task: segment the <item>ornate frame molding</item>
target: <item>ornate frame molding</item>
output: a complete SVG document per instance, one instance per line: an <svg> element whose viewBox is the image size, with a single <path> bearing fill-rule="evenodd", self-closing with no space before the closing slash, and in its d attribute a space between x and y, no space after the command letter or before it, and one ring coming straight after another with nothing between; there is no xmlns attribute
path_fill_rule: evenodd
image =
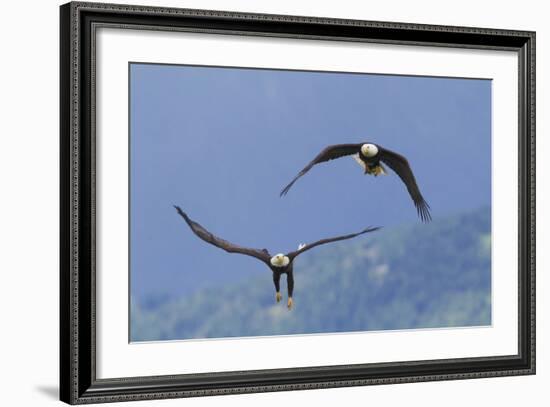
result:
<svg viewBox="0 0 550 407"><path fill-rule="evenodd" d="M60 260L60 399L71 404L77 404L306 389L534 374L535 366L535 33L523 31L293 16L92 3L74 2L61 6L60 70L61 222ZM519 203L520 213L519 236L519 355L498 357L283 369L185 375L96 379L95 322L95 28L107 25L130 29L169 30L346 41L351 41L506 50L518 51L520 63L519 76Z"/></svg>

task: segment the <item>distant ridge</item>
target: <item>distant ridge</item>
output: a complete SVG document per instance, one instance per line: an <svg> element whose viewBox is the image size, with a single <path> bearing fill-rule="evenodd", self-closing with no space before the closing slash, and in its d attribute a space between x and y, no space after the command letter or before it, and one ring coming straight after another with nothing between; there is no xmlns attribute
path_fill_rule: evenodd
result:
<svg viewBox="0 0 550 407"><path fill-rule="evenodd" d="M489 325L491 321L491 269L490 265L491 241L490 208L486 207L474 211L439 219L435 218L431 224L417 224L385 229L364 239L328 246L299 259L299 272L295 273L298 288L294 295L295 307L290 313L282 304L275 304L273 284L269 275L261 275L249 280L219 288L202 289L193 295L174 300L144 304L131 303L131 340L135 341L291 334Z"/></svg>

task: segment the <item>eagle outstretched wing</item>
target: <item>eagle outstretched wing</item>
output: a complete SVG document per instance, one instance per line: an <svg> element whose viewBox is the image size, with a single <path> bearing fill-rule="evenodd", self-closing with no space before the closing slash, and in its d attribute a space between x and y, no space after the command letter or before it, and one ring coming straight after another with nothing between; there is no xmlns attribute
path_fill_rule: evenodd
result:
<svg viewBox="0 0 550 407"><path fill-rule="evenodd" d="M288 253L287 255L291 261L300 254L317 246L329 243L353 238L360 235L378 230L381 227L367 227L361 231L356 233L338 236L330 238L322 239L312 243L301 246L301 248L295 251Z"/></svg>
<svg viewBox="0 0 550 407"><path fill-rule="evenodd" d="M418 214L423 222L428 222L431 220L430 207L421 194L414 175L407 159L403 156L390 150L380 147L379 148L380 160L393 170L400 178L406 186L417 210Z"/></svg>
<svg viewBox="0 0 550 407"><path fill-rule="evenodd" d="M254 257L269 265L271 257L269 253L266 249L258 249L246 248L232 243L218 237L209 232L202 226L188 217L187 214L182 211L180 207L174 206L179 214L189 226L194 233L196 235L201 239L208 243L209 243L230 253L237 253Z"/></svg>
<svg viewBox="0 0 550 407"><path fill-rule="evenodd" d="M280 192L280 196L286 195L291 187L297 180L308 172L311 168L317 164L339 158L341 157L358 153L362 144L339 144L329 146L322 150L307 166L303 168L293 180Z"/></svg>

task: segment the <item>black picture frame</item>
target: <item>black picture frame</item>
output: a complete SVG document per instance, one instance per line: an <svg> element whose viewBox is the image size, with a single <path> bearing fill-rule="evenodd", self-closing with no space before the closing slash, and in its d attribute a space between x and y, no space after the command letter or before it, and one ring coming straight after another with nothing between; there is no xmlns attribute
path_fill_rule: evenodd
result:
<svg viewBox="0 0 550 407"><path fill-rule="evenodd" d="M304 389L534 374L535 370L535 32L524 31L350 20L122 5L73 2L60 6L60 147L61 151L60 180L60 400L72 404L109 402ZM95 304L95 158L94 88L95 84L93 36L98 25L112 25L132 29L181 30L245 35L350 41L515 51L519 57L519 163L517 176L519 180L519 262L518 266L519 330L519 352L515 355L488 357L279 369L231 372L104 379L96 379Z"/></svg>

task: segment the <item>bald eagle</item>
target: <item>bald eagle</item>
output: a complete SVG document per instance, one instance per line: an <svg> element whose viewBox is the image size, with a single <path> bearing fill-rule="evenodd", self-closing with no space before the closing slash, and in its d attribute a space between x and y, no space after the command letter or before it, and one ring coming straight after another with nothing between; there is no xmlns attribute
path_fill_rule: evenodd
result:
<svg viewBox="0 0 550 407"><path fill-rule="evenodd" d="M282 274L287 274L287 286L288 298L287 305L288 309L292 309L293 303L292 297L294 288L293 267L293 262L298 255L317 246L341 240L350 239L363 234L377 230L380 227L369 227L357 233L345 235L324 239L308 244L300 244L298 250L290 252L285 254L281 253L271 255L267 249L258 249L248 248L237 245L215 236L198 223L190 219L187 214L182 211L180 207L174 206L179 214L185 221L196 236L208 243L209 243L230 253L237 253L253 257L263 262L266 266L270 268L273 274L273 280L276 291L276 302L280 302L282 298L280 291L280 278Z"/></svg>
<svg viewBox="0 0 550 407"><path fill-rule="evenodd" d="M280 196L286 195L292 186L297 180L308 172L314 165L325 162L345 156L352 156L363 169L364 173L376 176L381 175L386 175L387 172L382 163L386 164L389 167L397 174L406 186L417 210L419 216L423 222L428 222L431 220L430 207L423 197L416 182L415 177L406 158L399 154L376 144L366 142L357 144L341 144L328 146L317 155L307 166L303 168L293 180L281 191Z"/></svg>

